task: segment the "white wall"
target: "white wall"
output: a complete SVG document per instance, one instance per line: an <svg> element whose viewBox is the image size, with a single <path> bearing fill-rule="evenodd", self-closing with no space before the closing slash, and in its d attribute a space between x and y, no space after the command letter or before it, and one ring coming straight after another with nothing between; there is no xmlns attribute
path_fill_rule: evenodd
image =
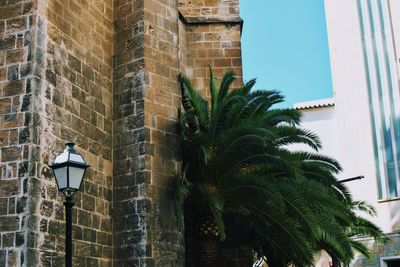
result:
<svg viewBox="0 0 400 267"><path fill-rule="evenodd" d="M318 134L322 144L322 148L319 152L323 154L328 156L335 157L338 155L338 145L337 134L333 134L337 132L337 123L335 114L335 110L334 106L327 106L329 107L324 107L304 109L300 110L302 114L302 120L301 127L307 129ZM306 145L292 145L290 149L299 150L304 150L309 149Z"/></svg>

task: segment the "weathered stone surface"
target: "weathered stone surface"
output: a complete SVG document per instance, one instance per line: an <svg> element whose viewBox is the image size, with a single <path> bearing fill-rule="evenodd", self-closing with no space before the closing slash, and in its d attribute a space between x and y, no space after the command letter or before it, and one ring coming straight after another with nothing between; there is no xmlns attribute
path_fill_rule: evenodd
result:
<svg viewBox="0 0 400 267"><path fill-rule="evenodd" d="M30 16L43 1L7 1L0 5L0 30L3 36L0 40L1 58L0 63L0 79L2 83L0 95L0 115L1 132L0 160L7 163L6 177L0 177L0 198L5 205L0 216L37 212L34 216L26 216L18 227L27 227L34 231L26 240L24 231L17 231L15 246L22 250L27 246L34 248L25 254L9 252L7 256L9 266L18 266L22 263L14 260L16 254L28 266L60 266L58 252L63 245L63 226L59 222L64 220L62 200L54 189L54 177L50 177L41 166L49 164L53 158L54 153L51 148L61 149L67 138L78 136L87 151L79 151L92 154L85 156L96 172L87 177L99 186L88 196L83 198L91 212L86 216L95 218L96 225L90 222L77 230L77 237L83 236L83 229L100 228L99 222L110 217L111 183L102 182L112 176L110 159L111 143L111 125L105 126L103 122L111 119L111 83L112 3L108 0L83 3L74 1L61 3L51 0L46 8L38 11L37 15ZM86 109L96 117L98 129L90 129L91 153L89 149L85 124L79 119L81 106L83 115ZM100 208L95 215L95 198L101 198L108 208ZM75 100L71 100L71 85L78 87L81 95ZM111 239L105 239L102 245L107 251L111 251ZM109 254L103 259L103 255L97 254L103 260L95 260L102 263L111 262ZM88 238L95 243L96 236L90 231ZM111 236L111 228L103 227L106 232ZM23 146L28 142L39 145ZM90 40L84 34L91 32ZM11 226L9 230L22 230ZM61 45L61 36L66 43ZM55 110L54 105L58 105L60 110ZM58 96L56 88L62 90ZM91 101L90 96L99 100ZM65 13L65 17L55 15ZM81 16L75 16L77 10ZM27 174L33 177L27 179ZM50 237L47 232L56 237ZM34 79L30 78L33 73Z"/></svg>
<svg viewBox="0 0 400 267"><path fill-rule="evenodd" d="M7 197L17 195L19 192L20 194L20 180L18 179L12 179L10 180L2 180L0 184L0 196L3 197Z"/></svg>
<svg viewBox="0 0 400 267"><path fill-rule="evenodd" d="M3 162L12 161L14 161L22 159L22 147L6 147L1 149L1 158Z"/></svg>
<svg viewBox="0 0 400 267"><path fill-rule="evenodd" d="M178 0L179 9L185 17L193 19L197 21L205 22L210 21L214 21L218 19L222 21L228 21L239 17L239 0L224 1L216 0L206 0L202 1L194 0Z"/></svg>
<svg viewBox="0 0 400 267"><path fill-rule="evenodd" d="M4 99L0 99L0 114L5 113L9 113L11 110L11 98L2 98Z"/></svg>
<svg viewBox="0 0 400 267"><path fill-rule="evenodd" d="M13 66L9 66L7 72L7 79L10 80L18 80L19 72L19 66L17 65L11 65Z"/></svg>
<svg viewBox="0 0 400 267"><path fill-rule="evenodd" d="M6 266L6 259L7 251L2 249L0 251L0 265L2 266Z"/></svg>
<svg viewBox="0 0 400 267"><path fill-rule="evenodd" d="M240 39L240 22L237 1L208 0L198 1L109 0L87 1L26 0L0 1L0 125L0 223L8 232L4 242L14 248L0 251L0 266L59 266L63 264L64 238L64 196L57 191L55 181L48 166L61 151L66 141L75 141L78 150L92 167L86 173L81 191L76 194L73 214L74 262L77 266L184 266L183 238L176 228L171 190L171 179L180 168L179 145L174 126L180 104L177 76L181 71L188 74L200 88L207 81L207 64L214 64L217 78L228 69L234 69L241 77Z"/></svg>
<svg viewBox="0 0 400 267"><path fill-rule="evenodd" d="M14 245L14 238L15 234L11 232L12 233L5 233L3 234L1 239L2 241L2 246L3 248L8 247L13 247Z"/></svg>
<svg viewBox="0 0 400 267"><path fill-rule="evenodd" d="M8 206L8 199L3 197L4 198L0 198L0 216L5 215L7 214Z"/></svg>
<svg viewBox="0 0 400 267"><path fill-rule="evenodd" d="M15 246L18 247L19 247L23 245L25 241L25 232L18 232L16 233Z"/></svg>
<svg viewBox="0 0 400 267"><path fill-rule="evenodd" d="M1 38L0 41L0 50L2 50L11 49L15 47L15 37L13 36L7 36L9 37ZM2 10L1 8L0 10Z"/></svg>
<svg viewBox="0 0 400 267"><path fill-rule="evenodd" d="M23 81L19 80L15 80L19 77L16 76L18 75L14 73L15 74L10 74L12 75L7 77L12 78L8 80L12 80L14 81L10 81L5 84L3 91L4 96L13 96L22 94L24 90Z"/></svg>
<svg viewBox="0 0 400 267"><path fill-rule="evenodd" d="M15 231L19 229L19 227L20 219L16 216L3 216L5 217L0 217L0 232L6 232Z"/></svg>

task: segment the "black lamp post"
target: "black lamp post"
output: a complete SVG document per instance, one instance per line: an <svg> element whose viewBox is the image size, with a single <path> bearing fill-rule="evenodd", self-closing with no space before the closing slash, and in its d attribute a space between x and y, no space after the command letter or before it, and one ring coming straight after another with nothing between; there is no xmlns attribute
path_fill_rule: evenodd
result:
<svg viewBox="0 0 400 267"><path fill-rule="evenodd" d="M65 254L65 261L66 267L72 267L72 208L74 205L73 197L74 193L80 189L86 169L89 167L81 155L74 150L74 143L71 142L66 144L66 149L59 155L55 159L54 163L51 167L55 176L58 188L66 197L65 206L66 219Z"/></svg>

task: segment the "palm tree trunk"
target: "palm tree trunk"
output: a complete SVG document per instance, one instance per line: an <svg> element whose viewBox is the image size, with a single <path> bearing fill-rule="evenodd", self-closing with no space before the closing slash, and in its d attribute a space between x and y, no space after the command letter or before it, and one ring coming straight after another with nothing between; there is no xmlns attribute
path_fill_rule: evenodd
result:
<svg viewBox="0 0 400 267"><path fill-rule="evenodd" d="M341 266L340 262L336 257L332 257L332 267L340 267Z"/></svg>
<svg viewBox="0 0 400 267"><path fill-rule="evenodd" d="M218 240L219 242L218 228L214 222L212 216L202 216L198 219L196 229L198 241L198 254L199 266L216 267L218 258Z"/></svg>
<svg viewBox="0 0 400 267"><path fill-rule="evenodd" d="M201 238L199 241L199 266L215 267L217 266L218 252L218 240L214 238Z"/></svg>

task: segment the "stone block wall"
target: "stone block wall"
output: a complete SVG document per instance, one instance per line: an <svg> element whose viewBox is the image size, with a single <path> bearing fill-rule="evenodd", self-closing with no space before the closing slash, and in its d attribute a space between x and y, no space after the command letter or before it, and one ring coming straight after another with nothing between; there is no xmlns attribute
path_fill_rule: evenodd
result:
<svg viewBox="0 0 400 267"><path fill-rule="evenodd" d="M237 79L233 86L240 86L242 82L241 38L242 20L239 13L239 1L211 0L179 0L179 10L181 19L185 22L186 28L186 42L187 56L186 73L191 79L195 87L203 90L203 94L209 97L209 65L213 67L214 74L218 83L225 72L232 70L236 73Z"/></svg>
<svg viewBox="0 0 400 267"><path fill-rule="evenodd" d="M71 140L77 143L78 151L82 153L92 167L86 176L82 191L76 195L74 213L74 266L112 266L112 252L111 204L112 196L111 136L112 126L111 56L112 52L112 10L111 1L70 1L42 0L36 1L16 0L0 2L1 45L2 68L0 101L1 105L1 156L0 197L1 201L0 230L3 239L0 257L0 266L62 266L64 259L64 217L63 196L58 191L49 165L62 150L66 141Z"/></svg>
<svg viewBox="0 0 400 267"><path fill-rule="evenodd" d="M192 12L185 2L174 0L0 0L0 251L0 266L62 266L64 259L64 196L58 192L55 181L49 166L67 141L75 141L77 149L91 165L80 193L76 193L73 214L73 266L184 266L184 242L182 233L177 231L173 199L173 178L180 170L179 144L175 126L180 105L180 96L177 76L181 71L197 82L207 84L208 64L215 65L216 74L221 76L223 71L233 68L238 73L240 82L240 24L237 1L209 1L201 3L212 11ZM233 57L227 61L222 57Z"/></svg>
<svg viewBox="0 0 400 267"><path fill-rule="evenodd" d="M187 27L187 69L186 71L189 77L191 77L194 86L199 89L207 89L202 93L210 97L208 89L209 87L209 72L208 65L212 66L214 74L217 79L217 86L224 73L231 70L235 72L237 79L233 86L239 86L242 82L242 73L241 44L240 39L241 27L240 23L233 22L231 23L192 24Z"/></svg>
<svg viewBox="0 0 400 267"><path fill-rule="evenodd" d="M225 70L234 69L238 74L238 84L241 84L240 33L240 19L234 20L227 24L220 22L202 20L202 24L193 23L178 14L178 6L176 1L158 1L154 0L134 1L114 2L115 15L114 76L114 168L114 261L121 266L125 264L141 265L168 266L182 265L184 260L183 245L183 236L176 229L176 219L174 213L172 179L180 171L179 143L176 134L175 124L180 106L180 96L177 78L180 72L186 73L190 78L203 81L209 77L208 64L215 65L216 74L221 76ZM194 40L195 33L201 34L204 38ZM206 52L209 48L216 48L215 54ZM234 59L222 60L224 56L232 57L235 53Z"/></svg>
<svg viewBox="0 0 400 267"><path fill-rule="evenodd" d="M176 219L173 198L173 178L180 170L180 150L176 127L176 122L180 105L180 94L178 82L178 75L180 71L179 28L177 6L176 1L152 1L145 1L145 49L144 60L146 71L145 79L146 87L144 109L145 126L148 133L146 140L150 150L146 157L146 169L151 171L153 217L150 217L151 222L151 240L153 248L153 255L155 266L183 266L184 262L183 235L176 229Z"/></svg>
<svg viewBox="0 0 400 267"><path fill-rule="evenodd" d="M380 263L382 257L396 256L400 254L400 233L393 233L391 234L387 234L388 240L387 242L376 242L370 238L366 238L361 241L365 244L371 249L372 259L369 259L363 256L358 256L350 266L355 267L370 267L381 266Z"/></svg>
<svg viewBox="0 0 400 267"><path fill-rule="evenodd" d="M220 21L218 22L229 21L227 22L234 20L239 21L239 0L178 0L179 8L180 12L185 16L185 18L194 22L213 21Z"/></svg>
<svg viewBox="0 0 400 267"><path fill-rule="evenodd" d="M177 232L173 207L171 182L179 167L179 148L174 127L180 102L177 78L180 71L180 64L178 58L178 20L176 1L146 1L116 1L115 6L115 42L114 53L115 57L114 80L114 201L114 262L119 266L174 266L183 264L183 240L181 234Z"/></svg>
<svg viewBox="0 0 400 267"><path fill-rule="evenodd" d="M145 167L146 153L149 148L145 141L148 134L144 126L144 94L145 90L144 45L144 2L140 0L129 0L125 1L114 1L114 29L115 33L113 83L114 89L113 99L114 105L113 117L114 121L113 144L113 167L114 171L113 180L113 211L113 226L114 266L151 266L151 246L147 241L149 237L148 224L148 209L151 205L149 193L150 182L150 172Z"/></svg>
<svg viewBox="0 0 400 267"><path fill-rule="evenodd" d="M40 119L40 161L38 177L41 195L34 201L39 204L38 225L34 230L38 240L36 247L39 255L38 266L59 266L64 259L64 208L62 204L64 196L56 191L56 184L48 166L62 150L66 141L70 140L75 141L78 150L91 166L85 177L81 191L76 194L73 218L73 236L74 266L112 266L112 220L111 216L112 200L112 61L113 32L112 27L112 0L87 1L75 0L67 1L43 0L39 1L38 14L42 22L45 49L42 76L42 89L40 97L36 102ZM41 209L47 203L54 208L45 212Z"/></svg>
<svg viewBox="0 0 400 267"><path fill-rule="evenodd" d="M0 266L19 266L26 262L27 252L26 248L30 239L25 229L30 227L27 215L28 190L34 187L30 178L36 176L37 148L31 143L37 141L37 132L32 131L31 125L37 118L32 111L31 103L35 93L32 87L33 80L32 75L32 64L35 52L35 39L34 35L36 24L34 1L26 1L17 0L13 1L0 1L0 234L1 238L0 257Z"/></svg>

